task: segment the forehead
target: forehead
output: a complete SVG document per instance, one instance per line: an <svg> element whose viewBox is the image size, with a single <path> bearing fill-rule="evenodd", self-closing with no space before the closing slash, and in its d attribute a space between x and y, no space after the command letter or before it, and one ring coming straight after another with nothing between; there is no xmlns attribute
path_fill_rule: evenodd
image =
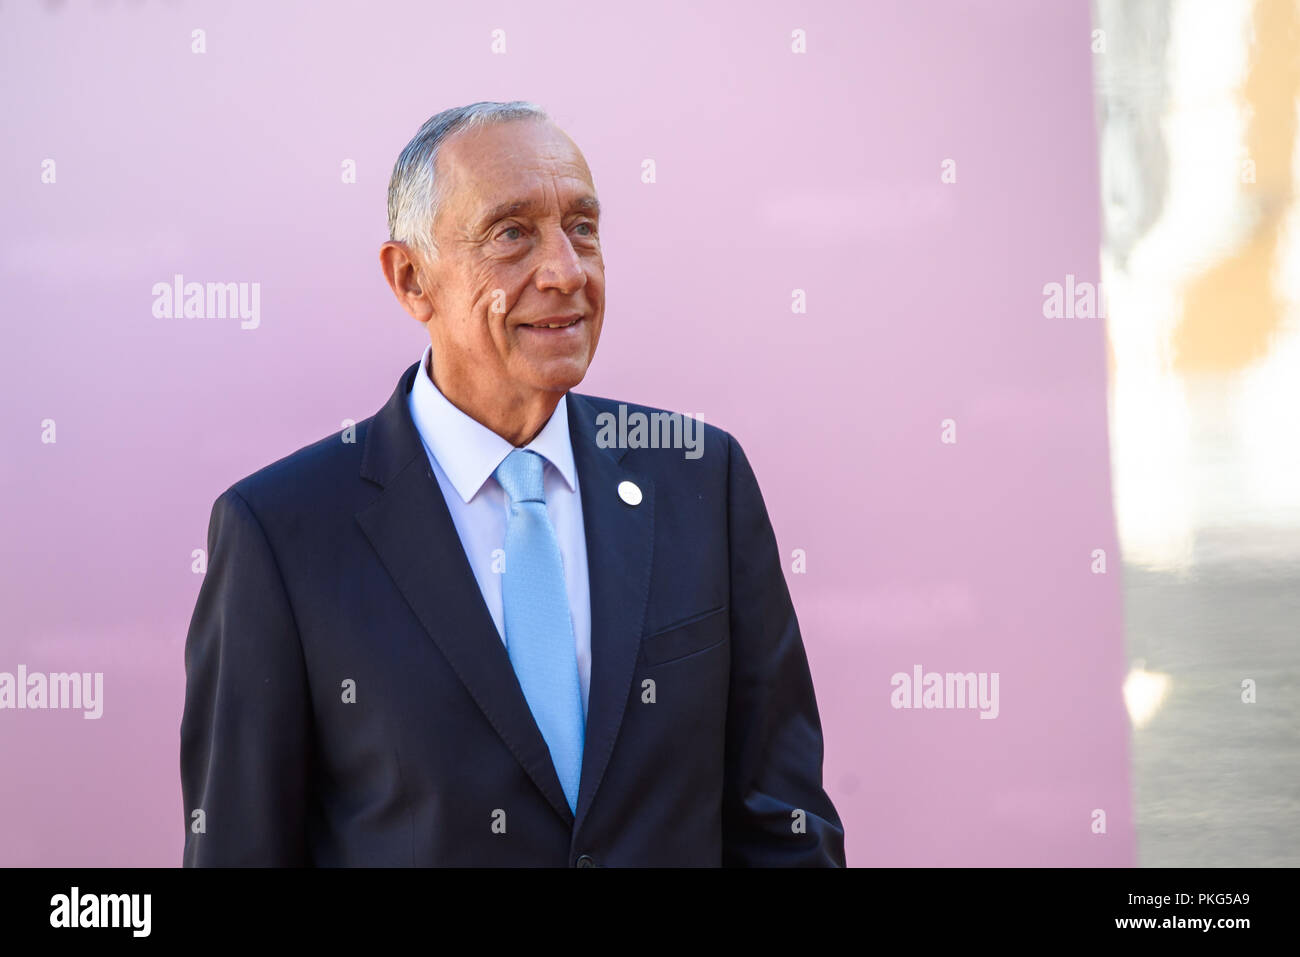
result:
<svg viewBox="0 0 1300 957"><path fill-rule="evenodd" d="M595 193L589 169L581 153L569 137L548 121L530 119L496 123L453 135L439 150L437 174L442 178L442 196L447 206L457 210L460 218L472 218L506 202L530 201L550 205L558 200L562 207Z"/></svg>

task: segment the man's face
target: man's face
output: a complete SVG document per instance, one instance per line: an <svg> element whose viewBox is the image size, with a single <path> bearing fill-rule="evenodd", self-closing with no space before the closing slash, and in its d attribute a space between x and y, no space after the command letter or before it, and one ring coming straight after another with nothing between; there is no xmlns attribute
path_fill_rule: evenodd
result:
<svg viewBox="0 0 1300 957"><path fill-rule="evenodd" d="M590 171L575 144L549 121L523 120L494 124L452 136L440 149L437 172L443 201L433 228L438 257L424 266L432 314L429 323L437 373L452 390L494 394L507 402L526 401L542 392L563 393L583 380L598 343L604 312L604 270L598 235L598 209Z"/></svg>

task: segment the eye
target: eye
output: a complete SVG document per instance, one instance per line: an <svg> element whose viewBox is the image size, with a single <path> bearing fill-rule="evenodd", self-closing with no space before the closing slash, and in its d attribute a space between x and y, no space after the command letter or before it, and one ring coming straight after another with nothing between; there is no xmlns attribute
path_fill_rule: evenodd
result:
<svg viewBox="0 0 1300 957"><path fill-rule="evenodd" d="M502 231L498 238L515 239L519 238L523 234L519 226L512 226ZM518 236L509 236L510 233L521 234Z"/></svg>
<svg viewBox="0 0 1300 957"><path fill-rule="evenodd" d="M589 232L581 234L585 236L590 236L594 235L594 224L590 222L580 222L576 228L586 228Z"/></svg>

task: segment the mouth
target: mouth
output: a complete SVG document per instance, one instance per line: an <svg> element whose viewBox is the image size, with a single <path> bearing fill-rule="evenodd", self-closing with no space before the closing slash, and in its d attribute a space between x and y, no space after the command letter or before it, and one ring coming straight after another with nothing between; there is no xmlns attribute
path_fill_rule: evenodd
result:
<svg viewBox="0 0 1300 957"><path fill-rule="evenodd" d="M534 323L527 323L519 324L524 328L547 331L567 329L572 327L581 321L583 317L577 314L568 316L549 317Z"/></svg>

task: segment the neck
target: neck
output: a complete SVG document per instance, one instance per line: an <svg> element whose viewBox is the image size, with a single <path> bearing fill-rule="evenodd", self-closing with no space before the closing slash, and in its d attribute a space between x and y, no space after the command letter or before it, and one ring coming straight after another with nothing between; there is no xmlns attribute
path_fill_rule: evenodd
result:
<svg viewBox="0 0 1300 957"><path fill-rule="evenodd" d="M475 384L472 378L458 378L439 368L435 361L425 364L425 369L435 386L452 405L503 438L517 448L525 446L537 436L551 418L564 393L534 391L524 394L511 393L503 395L500 390Z"/></svg>

